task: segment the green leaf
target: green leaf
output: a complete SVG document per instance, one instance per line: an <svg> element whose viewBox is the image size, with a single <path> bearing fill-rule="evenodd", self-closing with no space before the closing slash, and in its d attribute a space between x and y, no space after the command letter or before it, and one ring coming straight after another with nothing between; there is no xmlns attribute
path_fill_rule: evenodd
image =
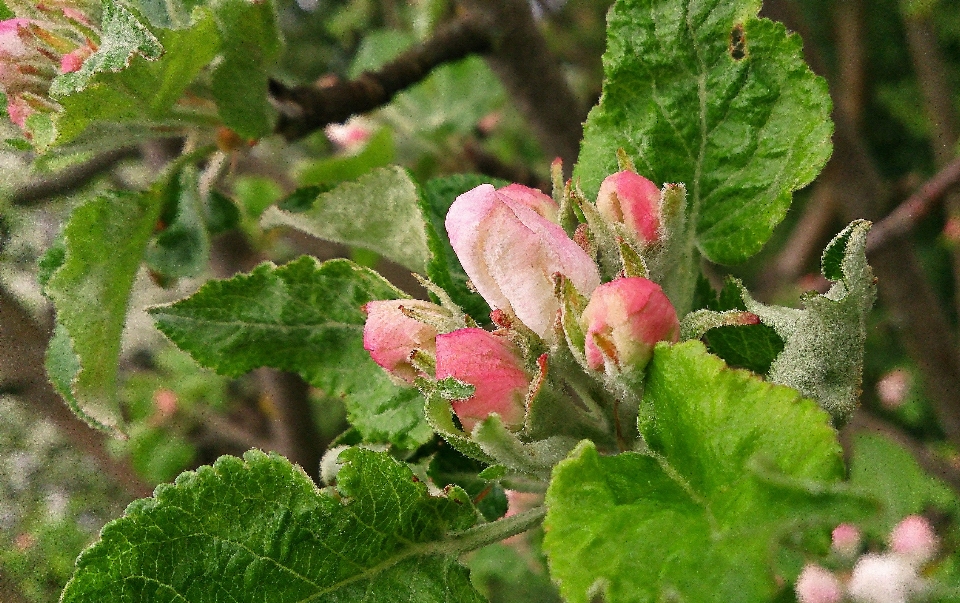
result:
<svg viewBox="0 0 960 603"><path fill-rule="evenodd" d="M212 235L219 234L236 228L240 225L241 219L240 211L233 200L219 192L215 190L211 190L208 197L204 215L208 232Z"/></svg>
<svg viewBox="0 0 960 603"><path fill-rule="evenodd" d="M16 16L1 0L0 2L0 20L5 20L13 18Z"/></svg>
<svg viewBox="0 0 960 603"><path fill-rule="evenodd" d="M44 290L55 306L61 335L54 339L47 366L54 366L56 372L51 376L62 392L66 391L73 395L85 421L115 429L120 421L115 391L120 342L132 286L144 252L160 212L159 198L151 193L136 194L116 192L105 194L74 209L63 234L65 252L61 263L47 280Z"/></svg>
<svg viewBox="0 0 960 603"><path fill-rule="evenodd" d="M144 122L170 120L175 104L203 68L213 60L219 47L219 37L213 17L209 10L197 10L190 27L182 30L158 30L157 37L164 48L163 55L157 60L148 61L134 55L129 62L129 66L118 73L100 72L92 75L82 90L73 91L59 100L64 110L57 115L58 143L63 144L74 139L93 122Z"/></svg>
<svg viewBox="0 0 960 603"><path fill-rule="evenodd" d="M310 209L295 214L275 207L267 210L261 220L262 227L289 226L320 238L372 250L416 272L424 273L430 254L419 206L420 194L417 186L407 171L397 166L375 170L353 182L345 183L319 196Z"/></svg>
<svg viewBox="0 0 960 603"><path fill-rule="evenodd" d="M801 57L801 40L778 23L756 18L761 0L618 0L608 17L608 47L604 57L605 80L601 101L588 116L581 153L575 172L588 196L595 196L603 177L618 170L616 150L623 147L641 173L658 184L684 182L688 195L688 239L710 260L721 263L739 263L758 251L787 212L792 192L812 181L831 153L831 105L826 83L811 72Z"/></svg>
<svg viewBox="0 0 960 603"><path fill-rule="evenodd" d="M811 526L826 529L874 510L872 502L854 495L839 482L843 474L841 450L827 414L789 388L771 385L744 371L730 369L695 341L673 346L658 344L649 368L639 426L650 452L601 457L592 443L585 440L571 456L556 467L547 495L545 548L553 575L567 601L583 603L601 594L608 603L672 600L695 602L771 601L779 586L774 566L776 543L791 533Z"/></svg>
<svg viewBox="0 0 960 603"><path fill-rule="evenodd" d="M477 517L461 489L453 489L447 497L430 497L425 484L415 481L409 468L385 454L356 448L339 455L345 464L338 474L337 492L318 491L303 471L278 456L251 450L243 459L222 456L214 465L181 475L174 485L159 486L154 497L130 504L124 517L105 526L99 541L80 556L75 574L62 595L61 602L145 603L183 601L210 603L222 601L266 603L356 601L483 602L470 583L467 570L456 561L456 541L450 535L470 527Z"/></svg>
<svg viewBox="0 0 960 603"><path fill-rule="evenodd" d="M145 260L149 267L164 277L176 278L196 276L205 268L209 260L210 240L202 215L203 209L199 191L199 171L193 166L188 166L178 173L173 174L168 181L164 194L176 209L171 223L157 235L145 255Z"/></svg>
<svg viewBox="0 0 960 603"><path fill-rule="evenodd" d="M882 502L882 513L871 523L877 536L885 537L894 526L907 515L923 513L931 507L954 512L960 510L960 501L955 493L940 480L931 476L919 466L911 453L884 437L866 433L859 433L854 437L850 476L851 483Z"/></svg>
<svg viewBox="0 0 960 603"><path fill-rule="evenodd" d="M213 74L213 94L223 123L243 137L254 139L262 137L270 133L275 112L268 102L268 69L278 57L283 48L273 2L268 1L252 2L245 0L217 0L212 5L221 36L222 59Z"/></svg>
<svg viewBox="0 0 960 603"><path fill-rule="evenodd" d="M427 276L436 284L446 291L451 298L468 314L481 323L486 323L491 309L479 294L467 287L468 278L461 265L451 245L444 225L447 212L457 196L485 183L492 184L497 187L507 186L508 182L485 176L469 174L461 174L433 179L427 182L424 188L422 210L425 220L427 243L432 257L427 266Z"/></svg>
<svg viewBox="0 0 960 603"><path fill-rule="evenodd" d="M388 128L382 128L371 136L362 150L355 154L346 156L335 156L309 162L297 167L297 180L300 185L331 185L346 181L358 179L375 168L383 167L395 162L396 151L392 131Z"/></svg>
<svg viewBox="0 0 960 603"><path fill-rule="evenodd" d="M351 421L369 441L386 441L411 449L427 441L432 434L423 417L423 400L414 388L397 386L362 348L362 330L366 317L361 308L367 301L403 298L404 294L374 272L340 259L320 264L308 255L280 267L265 262L249 273L220 281L209 281L192 296L169 305L149 309L159 329L200 364L227 376L238 376L260 366L267 366L298 373L314 386L344 398Z"/></svg>
<svg viewBox="0 0 960 603"><path fill-rule="evenodd" d="M118 72L128 67L134 54L138 54L149 60L159 59L164 52L164 47L148 28L129 9L113 0L103 0L103 6L100 45L96 52L86 59L78 71L58 76L51 85L50 91L51 97L64 96L84 89L96 74L106 72Z"/></svg>
<svg viewBox="0 0 960 603"><path fill-rule="evenodd" d="M784 348L771 365L767 376L770 381L795 388L804 395L816 399L833 417L838 424L844 424L859 402L866 334L866 318L876 298L876 285L865 255L867 235L872 223L861 220L852 223L832 240L823 256L824 273L834 275L833 284L826 294L805 296L803 310L766 305L756 302L741 285L741 293L747 309L758 315L763 323L773 328L784 342Z"/></svg>
<svg viewBox="0 0 960 603"><path fill-rule="evenodd" d="M775 358L782 352L784 345L783 341L770 326L761 324L742 326L728 326L712 329L704 337L710 351L724 359L727 364L736 368L745 368L759 374L766 374ZM728 280L715 302L709 305L710 309L719 312L734 310L746 310L739 287L734 280Z"/></svg>

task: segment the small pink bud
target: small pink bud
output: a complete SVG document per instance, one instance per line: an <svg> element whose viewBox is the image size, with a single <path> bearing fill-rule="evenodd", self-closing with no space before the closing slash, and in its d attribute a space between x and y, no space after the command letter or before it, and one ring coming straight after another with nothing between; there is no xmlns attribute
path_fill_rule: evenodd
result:
<svg viewBox="0 0 960 603"><path fill-rule="evenodd" d="M847 523L841 523L832 532L832 548L840 555L844 557L851 558L859 552L861 537L860 530L854 525Z"/></svg>
<svg viewBox="0 0 960 603"><path fill-rule="evenodd" d="M10 120L22 129L26 130L26 119L35 111L20 97L14 96L8 99L7 110Z"/></svg>
<svg viewBox="0 0 960 603"><path fill-rule="evenodd" d="M843 596L842 587L838 579L829 570L814 564L807 564L803 569L796 583L795 589L799 603L839 603Z"/></svg>
<svg viewBox="0 0 960 603"><path fill-rule="evenodd" d="M938 548L938 539L930 523L926 518L916 515L912 515L905 518L895 526L890 535L890 548L895 552L918 564L926 563L934 557Z"/></svg>
<svg viewBox="0 0 960 603"><path fill-rule="evenodd" d="M81 67L84 61L91 53L90 49L86 47L82 47L63 55L61 58L60 69L61 73L71 73L79 70Z"/></svg>
<svg viewBox="0 0 960 603"><path fill-rule="evenodd" d="M524 369L520 352L512 342L500 335L477 328L466 328L436 336L436 379L452 377L474 386L475 390L472 397L452 403L453 409L466 431L470 432L476 424L495 412L507 427L516 428L522 426L525 416L525 401L531 378Z"/></svg>
<svg viewBox="0 0 960 603"><path fill-rule="evenodd" d="M348 153L354 153L364 146L373 133L373 129L366 121L359 119L352 119L342 124L330 124L325 127L325 133L330 140L339 147Z"/></svg>
<svg viewBox="0 0 960 603"><path fill-rule="evenodd" d="M465 271L476 289L493 309L500 309L513 314L525 325L541 337L550 337L560 304L555 296L554 273L563 274L583 295L589 295L600 283L598 268L592 258L585 252L554 222L559 208L551 198L533 189L515 184L496 191L490 184L484 184L459 196L450 208L445 224L452 245Z"/></svg>
<svg viewBox="0 0 960 603"><path fill-rule="evenodd" d="M420 373L411 362L411 356L415 350L421 350L432 355L435 349L436 328L405 315L404 308L423 310L429 312L441 310L439 306L425 301L404 299L400 300L376 301L368 302L364 307L367 317L363 333L363 345L375 362L393 375L411 384Z"/></svg>
<svg viewBox="0 0 960 603"><path fill-rule="evenodd" d="M882 405L889 410L894 410L900 407L904 402L909 391L911 379L909 373L902 369L894 369L881 377L876 386L877 395Z"/></svg>
<svg viewBox="0 0 960 603"><path fill-rule="evenodd" d="M629 170L624 170L607 177L601 185L597 200L597 210L608 222L624 224L628 232L640 245L647 245L656 242L660 237L660 213L659 206L661 194L659 188L651 181Z"/></svg>
<svg viewBox="0 0 960 603"><path fill-rule="evenodd" d="M628 277L618 279L602 285L594 291L580 319L586 335L585 353L588 366L594 370L604 370L605 361L611 361L620 370L625 368L642 369L649 361L656 343L660 341L676 342L679 338L680 329L677 314L669 300L657 284L643 277Z"/></svg>
<svg viewBox="0 0 960 603"><path fill-rule="evenodd" d="M858 603L907 603L911 597L923 590L923 584L918 575L914 566L897 554L868 554L860 557L853 569L850 580L847 585L848 592L851 598Z"/></svg>

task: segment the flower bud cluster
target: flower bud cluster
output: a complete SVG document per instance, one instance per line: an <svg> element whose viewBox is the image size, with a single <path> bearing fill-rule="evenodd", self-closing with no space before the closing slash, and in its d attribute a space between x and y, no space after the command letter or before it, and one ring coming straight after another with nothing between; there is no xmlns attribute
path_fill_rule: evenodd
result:
<svg viewBox="0 0 960 603"><path fill-rule="evenodd" d="M640 276L622 274L603 284L596 251L590 244L592 224L569 225L573 211L539 191L516 183L498 189L486 183L457 197L444 222L452 246L473 287L492 309L491 319L498 328L495 332L436 319L449 311L425 301L397 300L369 303L363 343L374 361L401 381L411 384L418 378L442 380L451 377L473 386L472 397L452 401L452 409L468 432L490 415L497 414L504 425L515 431L523 427L532 401L541 393L550 355L563 353L577 361L586 374L605 383L624 374L641 375L658 341L676 342L679 337L679 319L670 301L656 282ZM632 246L640 249L655 245L663 234L659 213L660 192L652 182L630 171L613 174L603 183L594 213L605 222L599 227L630 239ZM573 296L583 303L571 304Z"/></svg>
<svg viewBox="0 0 960 603"><path fill-rule="evenodd" d="M921 598L927 590L927 585L921 575L923 566L935 558L939 543L930 522L922 516L913 515L905 518L893 528L888 537L889 549L882 553L871 552L856 557L862 547L860 530L850 524L840 524L832 533L833 550L844 565L852 562L852 572L839 574L815 564L806 564L798 578L795 588L799 603L838 603L847 600L857 603L907 603Z"/></svg>
<svg viewBox="0 0 960 603"><path fill-rule="evenodd" d="M58 75L79 70L86 59L96 51L99 45L99 30L100 8L95 2L61 0L34 4L7 3L18 16L0 22L0 89L7 97L7 112L12 122L25 130L27 117L36 112L51 112L59 109L59 105L48 96L51 81Z"/></svg>

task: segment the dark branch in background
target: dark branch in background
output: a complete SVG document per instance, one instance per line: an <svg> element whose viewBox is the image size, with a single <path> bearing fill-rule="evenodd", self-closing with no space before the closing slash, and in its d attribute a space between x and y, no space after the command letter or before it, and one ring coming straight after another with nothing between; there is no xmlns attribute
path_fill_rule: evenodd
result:
<svg viewBox="0 0 960 603"><path fill-rule="evenodd" d="M900 239L909 233L920 219L926 216L946 194L960 182L960 157L949 163L904 202L871 229L868 239L867 252L875 252Z"/></svg>
<svg viewBox="0 0 960 603"><path fill-rule="evenodd" d="M325 448L314 420L309 394L309 385L297 374L266 368L257 369L257 374L264 392L270 399L276 412L276 418L273 423L273 433L272 443L276 451L285 456L292 462L298 464L315 482L319 483L320 461Z"/></svg>
<svg viewBox="0 0 960 603"><path fill-rule="evenodd" d="M108 171L121 161L140 156L139 148L134 147L123 147L107 151L79 164L72 166L48 177L32 181L14 190L10 199L12 204L16 206L28 206L57 195L67 194L82 187L98 176Z"/></svg>
<svg viewBox="0 0 960 603"><path fill-rule="evenodd" d="M423 80L437 66L464 58L472 54L486 52L491 48L492 41L489 32L474 19L459 19L439 28L429 40L406 51L377 71L365 72L354 80L339 82L327 87L308 86L288 88L276 81L270 83L270 92L280 106L281 115L275 131L290 140L299 139L329 124L343 122L349 117L367 112L387 104L397 93Z"/></svg>
<svg viewBox="0 0 960 603"><path fill-rule="evenodd" d="M582 123L586 117L586 110L574 94L565 78L560 62L550 50L534 19L528 0L457 0L459 4L486 26L494 35L493 48L486 60L504 84L511 98L532 128L548 158L561 157L568 175L577 158L582 136Z"/></svg>
<svg viewBox="0 0 960 603"><path fill-rule="evenodd" d="M34 412L56 425L74 445L95 461L105 473L126 489L131 498L152 496L152 488L138 476L128 462L118 460L109 454L106 447L107 435L92 429L75 416L49 383L45 370L45 355L50 334L39 327L30 315L10 293L0 287L0 380L0 390L14 394L17 400L29 405Z"/></svg>

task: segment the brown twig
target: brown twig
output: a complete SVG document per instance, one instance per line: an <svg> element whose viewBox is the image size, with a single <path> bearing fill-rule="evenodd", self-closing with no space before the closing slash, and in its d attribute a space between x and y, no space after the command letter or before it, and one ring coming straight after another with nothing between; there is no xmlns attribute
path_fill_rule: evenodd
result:
<svg viewBox="0 0 960 603"><path fill-rule="evenodd" d="M583 122L586 117L586 111L569 86L559 62L550 50L533 17L529 4L526 0L459 0L459 4L494 33L493 49L486 59L504 84L523 116L531 126L548 157L559 157L564 161L565 171L569 173L578 156Z"/></svg>
<svg viewBox="0 0 960 603"><path fill-rule="evenodd" d="M51 197L68 193L79 189L101 174L111 169L121 161L139 156L139 150L135 147L122 147L104 152L84 162L65 169L48 177L30 182L14 190L11 195L10 200L14 206L28 206Z"/></svg>
<svg viewBox="0 0 960 603"><path fill-rule="evenodd" d="M0 287L0 389L14 393L17 399L25 403L41 416L55 424L76 447L95 460L104 472L125 488L132 498L151 496L152 488L138 476L128 462L119 460L110 455L106 447L106 435L89 427L74 414L50 385L45 372L45 355L50 334L39 327L30 315L14 297L4 289Z"/></svg>
<svg viewBox="0 0 960 603"><path fill-rule="evenodd" d="M270 92L280 105L281 115L275 130L289 140L299 139L329 124L342 122L351 116L361 114L385 105L399 92L423 80L437 66L464 58L472 54L489 51L493 42L487 28L473 19L458 19L438 29L431 39L406 51L377 71L363 73L355 79L325 87L309 86L288 88L275 81L271 82Z"/></svg>
<svg viewBox="0 0 960 603"><path fill-rule="evenodd" d="M266 368L257 369L257 375L264 393L268 395L276 412L276 418L273 423L272 448L298 465L315 481L319 483L320 460L324 451L314 419L309 397L309 385L297 374Z"/></svg>
<svg viewBox="0 0 960 603"><path fill-rule="evenodd" d="M945 195L960 182L960 158L956 158L943 168L917 191L882 220L873 226L869 235L867 248L868 252L876 252L909 233L918 221L928 214Z"/></svg>

